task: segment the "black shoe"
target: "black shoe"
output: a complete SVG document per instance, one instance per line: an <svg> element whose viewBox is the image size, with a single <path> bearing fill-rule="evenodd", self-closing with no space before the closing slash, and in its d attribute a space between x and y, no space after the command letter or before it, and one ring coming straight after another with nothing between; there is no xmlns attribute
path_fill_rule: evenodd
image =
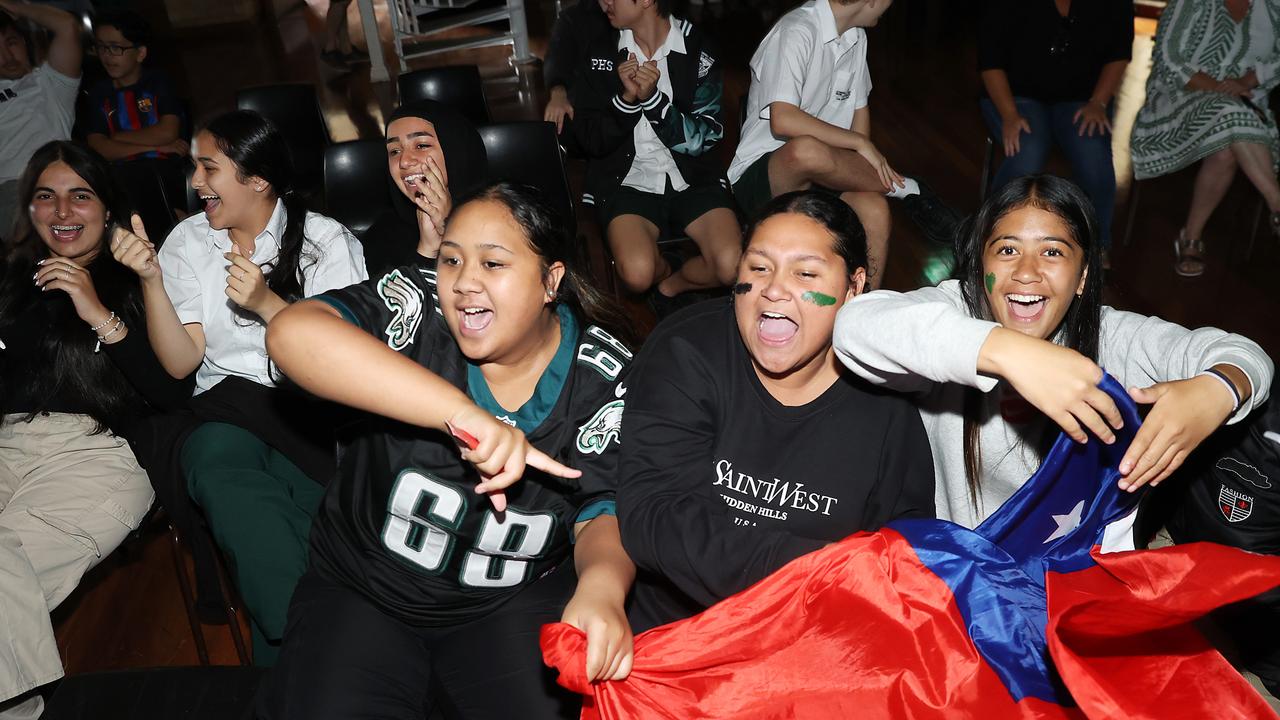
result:
<svg viewBox="0 0 1280 720"><path fill-rule="evenodd" d="M962 221L962 217L945 203L929 186L917 179L920 192L900 199L908 217L925 235L927 239L936 244L952 247L956 231Z"/></svg>
<svg viewBox="0 0 1280 720"><path fill-rule="evenodd" d="M665 295L655 286L649 292L646 298L646 303L659 322L688 304L685 294L674 296Z"/></svg>

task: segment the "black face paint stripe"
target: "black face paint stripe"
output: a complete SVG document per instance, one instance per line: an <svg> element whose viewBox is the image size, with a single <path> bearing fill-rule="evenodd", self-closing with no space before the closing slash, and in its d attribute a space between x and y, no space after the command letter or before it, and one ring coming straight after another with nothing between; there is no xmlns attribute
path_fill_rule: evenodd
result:
<svg viewBox="0 0 1280 720"><path fill-rule="evenodd" d="M733 289L734 294L739 295L749 293L752 289L752 284L747 282L743 282L735 285Z"/></svg>

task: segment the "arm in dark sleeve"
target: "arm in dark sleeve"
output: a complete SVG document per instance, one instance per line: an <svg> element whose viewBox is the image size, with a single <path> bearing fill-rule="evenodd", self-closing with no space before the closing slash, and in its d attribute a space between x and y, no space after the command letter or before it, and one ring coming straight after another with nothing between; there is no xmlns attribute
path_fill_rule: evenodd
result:
<svg viewBox="0 0 1280 720"><path fill-rule="evenodd" d="M184 406L193 395L195 384L195 371L183 379L174 379L161 365L150 344L145 323L145 317L140 314L127 321L129 329L124 339L115 343L102 345L101 349L132 385L153 408L162 411L171 411Z"/></svg>
<svg viewBox="0 0 1280 720"><path fill-rule="evenodd" d="M723 84L720 63L711 53L711 48L701 50L700 57L693 59L699 75L695 88L692 111L687 113L679 109L668 96L659 91L642 105L646 119L650 122L657 136L670 150L692 156L698 156L713 149L724 137L723 116Z"/></svg>
<svg viewBox="0 0 1280 720"><path fill-rule="evenodd" d="M894 415L887 424L881 452L880 472L875 500L869 505L867 529L874 529L897 518L935 518L935 472L928 438L918 412L909 401L894 402Z"/></svg>
<svg viewBox="0 0 1280 720"><path fill-rule="evenodd" d="M622 100L615 69L611 71L591 70L580 74L571 95L575 109L575 116L566 123L566 134L571 134L577 145L588 158L608 156L621 144L633 136L635 124L641 117L642 107L638 104L629 104Z"/></svg>
<svg viewBox="0 0 1280 720"><path fill-rule="evenodd" d="M624 547L637 565L665 578L692 599L708 606L751 585L795 558L822 547L826 543L759 528L737 529L707 490L714 480L713 444L718 434L733 432L733 428L716 427L716 384L724 369L709 368L701 356L678 339L667 336L643 350L632 371L623 423L627 436L622 448L617 510Z"/></svg>
<svg viewBox="0 0 1280 720"><path fill-rule="evenodd" d="M1005 48L1013 36L1009 33L1016 31L1010 25L1009 14L1012 10L1007 0L982 0L978 28L978 67L980 71L1007 69L1008 65Z"/></svg>
<svg viewBox="0 0 1280 720"><path fill-rule="evenodd" d="M556 18L544 63L544 81L547 89L557 86L569 88L574 75L586 56L586 43L583 34L587 29L581 19L586 10L582 7L586 3L596 3L598 0L580 0L573 6L566 9Z"/></svg>

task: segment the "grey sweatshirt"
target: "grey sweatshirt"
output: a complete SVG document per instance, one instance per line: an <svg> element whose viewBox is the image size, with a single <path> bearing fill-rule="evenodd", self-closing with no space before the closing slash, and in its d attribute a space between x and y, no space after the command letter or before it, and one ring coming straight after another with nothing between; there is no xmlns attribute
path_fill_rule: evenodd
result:
<svg viewBox="0 0 1280 720"><path fill-rule="evenodd" d="M917 405L930 440L937 479L937 516L973 529L1004 502L1035 472L1041 462L1035 438L1020 438L1019 427L1006 422L995 404L999 402L999 379L977 373L978 352L997 323L969 317L957 280L905 293L882 290L861 295L840 309L833 334L837 356L852 372L873 383L916 395ZM1176 324L1104 306L1101 313L1099 365L1126 387L1145 387L1156 383L1188 378L1219 363L1236 366L1248 376L1253 389L1251 397L1227 422L1236 423L1267 398L1274 370L1272 361L1257 344L1244 337L1213 328L1190 330ZM965 389L970 387L982 390L989 412L980 434L982 475L976 508L966 481L963 446Z"/></svg>

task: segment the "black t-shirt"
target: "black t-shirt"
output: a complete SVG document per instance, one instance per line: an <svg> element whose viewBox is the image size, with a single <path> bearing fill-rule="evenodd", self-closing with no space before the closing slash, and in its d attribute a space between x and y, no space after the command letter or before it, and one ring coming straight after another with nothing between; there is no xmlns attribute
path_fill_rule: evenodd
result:
<svg viewBox="0 0 1280 720"><path fill-rule="evenodd" d="M622 453L618 494L618 515L625 547L642 571L633 602L633 623L638 630L688 616L755 583L793 559L858 531L875 529L898 517L934 517L934 473L929 443L917 411L905 397L876 391L845 372L816 400L799 407L786 407L773 398L759 380L737 328L732 305L720 299L694 306L659 325L638 356L627 381L626 438Z"/></svg>
<svg viewBox="0 0 1280 720"><path fill-rule="evenodd" d="M574 523L612 510L623 400L614 390L630 359L630 351L595 325L581 330L571 312L560 307L561 345L529 401L515 413L497 406L479 370L467 363L435 305L434 272L420 266L406 266L365 282L318 296L350 321L459 388L500 419L520 428L535 447L584 474L576 480L562 480L528 467L523 479L507 490L508 508L500 519L488 500L473 491L479 480L473 466L461 460L454 441L444 433L369 415L347 430L340 446L338 480L330 485L312 531L311 562L318 571L361 592L387 614L415 626L440 627L467 621L491 612L523 586L556 567L569 553ZM405 402L431 402L430 398L405 397Z"/></svg>
<svg viewBox="0 0 1280 720"><path fill-rule="evenodd" d="M999 69L1007 74L1013 95L1048 102L1085 101L1090 99L1104 64L1131 58L1133 40L1134 12L1132 0L1072 0L1068 16L1063 19L1052 0L983 0L982 14L979 26L978 55L980 71Z"/></svg>

